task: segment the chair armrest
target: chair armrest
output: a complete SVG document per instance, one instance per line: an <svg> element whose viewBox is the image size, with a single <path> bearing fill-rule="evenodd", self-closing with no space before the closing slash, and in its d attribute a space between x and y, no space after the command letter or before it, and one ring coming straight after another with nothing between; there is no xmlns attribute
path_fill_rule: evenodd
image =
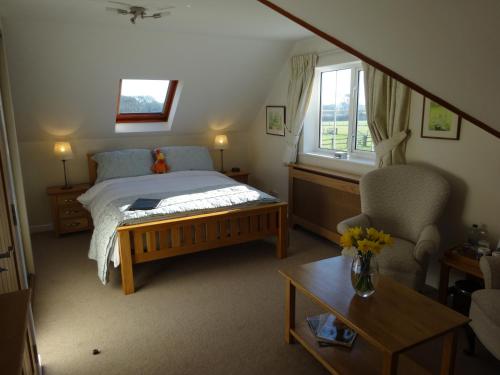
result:
<svg viewBox="0 0 500 375"><path fill-rule="evenodd" d="M359 215L349 218L337 224L337 232L341 234L342 234L347 231L348 228L353 227L362 227L366 228L370 226L370 221L368 216L364 214L359 214Z"/></svg>
<svg viewBox="0 0 500 375"><path fill-rule="evenodd" d="M500 289L500 257L487 256L483 256L480 260L479 265L484 277L485 284L485 288L490 289Z"/></svg>
<svg viewBox="0 0 500 375"><path fill-rule="evenodd" d="M439 250L440 236L438 229L435 225L427 225L421 232L415 247L414 254L415 259L419 262L424 262L430 257L437 254Z"/></svg>

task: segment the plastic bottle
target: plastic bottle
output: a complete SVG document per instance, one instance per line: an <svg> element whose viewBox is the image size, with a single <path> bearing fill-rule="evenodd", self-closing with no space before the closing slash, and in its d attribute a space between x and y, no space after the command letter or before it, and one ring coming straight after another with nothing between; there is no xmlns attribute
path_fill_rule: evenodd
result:
<svg viewBox="0 0 500 375"><path fill-rule="evenodd" d="M477 246L479 239L479 229L477 224L473 224L471 228L470 228L468 232L467 241L470 245L475 246Z"/></svg>
<svg viewBox="0 0 500 375"><path fill-rule="evenodd" d="M490 244L488 235L488 231L485 225L484 224L479 228L478 233L478 246L490 249Z"/></svg>

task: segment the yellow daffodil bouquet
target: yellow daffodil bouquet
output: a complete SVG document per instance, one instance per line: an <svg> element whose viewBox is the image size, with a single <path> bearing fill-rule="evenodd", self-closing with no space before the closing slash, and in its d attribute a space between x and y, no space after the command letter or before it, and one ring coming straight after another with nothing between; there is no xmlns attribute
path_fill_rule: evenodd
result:
<svg viewBox="0 0 500 375"><path fill-rule="evenodd" d="M388 245L392 245L393 241L390 235L371 227L366 229L359 227L351 227L341 237L341 245L346 249L356 248L358 255L368 255L370 256L379 254L384 247Z"/></svg>
<svg viewBox="0 0 500 375"><path fill-rule="evenodd" d="M347 230L341 237L340 243L344 247L343 254L350 253L355 256L351 270L351 278L352 284L357 294L363 297L368 297L375 292L373 276L375 272L371 264L371 260L374 255L378 255L384 247L392 245L393 241L391 236L372 227L368 228L352 227Z"/></svg>

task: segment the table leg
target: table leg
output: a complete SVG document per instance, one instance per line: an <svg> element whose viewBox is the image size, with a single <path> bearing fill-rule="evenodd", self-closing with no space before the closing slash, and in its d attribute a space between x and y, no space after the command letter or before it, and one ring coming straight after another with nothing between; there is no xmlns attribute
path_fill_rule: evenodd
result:
<svg viewBox="0 0 500 375"><path fill-rule="evenodd" d="M449 276L450 268L447 264L441 263L440 277L439 288L439 302L446 305L447 303L448 292Z"/></svg>
<svg viewBox="0 0 500 375"><path fill-rule="evenodd" d="M295 286L291 283L290 279L286 279L285 302L285 342L289 344L294 344L294 339L290 331L291 329L295 328L295 304L296 290Z"/></svg>
<svg viewBox="0 0 500 375"><path fill-rule="evenodd" d="M395 375L397 374L398 362L398 354L388 353L384 353L382 374L385 375Z"/></svg>
<svg viewBox="0 0 500 375"><path fill-rule="evenodd" d="M456 335L457 335L456 329L447 333L444 337L443 350L442 355L441 368L440 375L453 375L454 371L455 361L456 347L457 339Z"/></svg>

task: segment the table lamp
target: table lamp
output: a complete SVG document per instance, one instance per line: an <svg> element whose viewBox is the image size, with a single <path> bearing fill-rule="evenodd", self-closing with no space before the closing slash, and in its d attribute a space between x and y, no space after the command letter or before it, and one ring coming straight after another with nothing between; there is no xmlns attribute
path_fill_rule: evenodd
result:
<svg viewBox="0 0 500 375"><path fill-rule="evenodd" d="M66 170L66 161L71 159L73 158L73 154L71 146L69 142L56 142L54 146L54 154L63 162L63 166L65 182L63 189L70 189L71 187L68 183L67 175Z"/></svg>
<svg viewBox="0 0 500 375"><path fill-rule="evenodd" d="M228 139L226 135L217 135L215 138L214 143L214 147L216 150L220 150L221 156L221 167L220 171L221 173L225 173L223 163L223 151L228 148Z"/></svg>

